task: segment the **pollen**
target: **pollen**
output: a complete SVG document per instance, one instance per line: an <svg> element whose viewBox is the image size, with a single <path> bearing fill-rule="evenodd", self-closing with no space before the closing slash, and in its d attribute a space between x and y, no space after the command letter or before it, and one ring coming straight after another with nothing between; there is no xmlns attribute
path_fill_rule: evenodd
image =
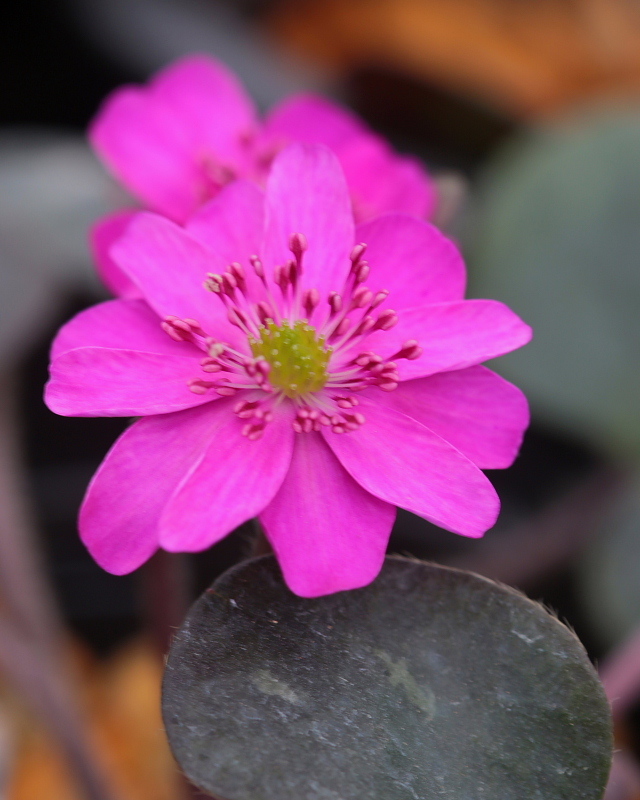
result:
<svg viewBox="0 0 640 800"><path fill-rule="evenodd" d="M254 358L263 358L270 366L268 379L273 387L280 390L288 397L293 398L322 389L328 379L327 367L331 356L332 348L325 346L325 336L317 336L315 328L305 320L298 320L292 324L285 320L280 326L276 325L273 320L267 319L265 325L260 326L260 339L250 337L249 342Z"/></svg>

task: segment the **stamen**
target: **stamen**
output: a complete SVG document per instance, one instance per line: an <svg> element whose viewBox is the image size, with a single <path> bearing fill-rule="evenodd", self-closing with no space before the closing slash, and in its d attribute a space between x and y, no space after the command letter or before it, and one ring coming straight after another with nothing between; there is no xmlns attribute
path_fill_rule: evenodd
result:
<svg viewBox="0 0 640 800"><path fill-rule="evenodd" d="M375 323L374 330L389 330L395 326L398 321L398 317L395 311L389 309L382 312L381 313Z"/></svg>
<svg viewBox="0 0 640 800"><path fill-rule="evenodd" d="M302 271L302 257L304 252L308 249L308 245L306 237L300 233L293 233L290 237L289 244L289 248L294 255L298 269L298 275L300 275Z"/></svg>
<svg viewBox="0 0 640 800"><path fill-rule="evenodd" d="M248 258L253 268L255 273L260 279L264 280L265 275L263 266L261 260L256 255L252 255Z"/></svg>
<svg viewBox="0 0 640 800"><path fill-rule="evenodd" d="M205 288L209 291L220 294L222 292L222 288L223 280L221 275L212 273L207 273L207 276L203 284Z"/></svg>
<svg viewBox="0 0 640 800"><path fill-rule="evenodd" d="M350 257L353 267L355 267L361 260L363 255L367 248L367 244L363 243L355 245L351 252Z"/></svg>
<svg viewBox="0 0 640 800"><path fill-rule="evenodd" d="M368 278L370 271L370 267L366 261L361 261L358 265L355 271L355 279L356 283L362 283Z"/></svg>
<svg viewBox="0 0 640 800"><path fill-rule="evenodd" d="M342 297L337 293L332 291L329 295L328 301L330 308L330 312L331 316L336 315L342 308Z"/></svg>
<svg viewBox="0 0 640 800"><path fill-rule="evenodd" d="M306 312L307 318L310 318L313 312L318 305L320 300L320 296L318 291L315 287L304 292L302 300L302 306Z"/></svg>
<svg viewBox="0 0 640 800"><path fill-rule="evenodd" d="M360 286L354 292L352 296L352 308L363 308L371 303L374 294L366 286Z"/></svg>
<svg viewBox="0 0 640 800"><path fill-rule="evenodd" d="M394 359L401 359L414 360L418 358L422 355L423 349L421 348L416 340L409 340L404 342L400 350L391 357Z"/></svg>
<svg viewBox="0 0 640 800"><path fill-rule="evenodd" d="M398 323L398 314L392 309L372 313L389 295L389 290L372 291L365 283L370 271L368 262L363 258L367 246L361 242L352 249L350 274L339 291L331 291L327 297L328 308L317 328L308 323L321 303L317 288L301 288L302 262L309 245L303 234L293 233L289 238L289 247L293 258L273 267L273 282L265 278L265 268L258 256L251 255L248 262L264 288L261 299L254 299L248 294L245 267L233 261L222 274L208 273L204 283L206 289L216 294L225 307L229 321L247 336L250 354L241 352L208 336L197 321L169 316L163 320L162 327L175 341L190 341L205 352L200 361L201 375L187 382L189 390L197 394L212 392L225 398L242 393L233 410L242 422L242 434L252 440L260 438L279 402L292 402L295 407L294 430L299 433L317 431L326 426L339 435L355 431L367 421L357 409L358 401L354 394L373 385L383 391L394 391L400 381L396 360L418 358L423 351L416 340L407 340L396 354L387 360L373 351L357 351L356 346L372 332L389 330Z"/></svg>

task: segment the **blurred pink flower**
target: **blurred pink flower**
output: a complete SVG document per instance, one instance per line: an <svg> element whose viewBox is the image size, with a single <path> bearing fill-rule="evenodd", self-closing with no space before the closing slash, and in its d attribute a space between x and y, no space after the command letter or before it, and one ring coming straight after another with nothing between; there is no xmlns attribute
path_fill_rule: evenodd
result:
<svg viewBox="0 0 640 800"><path fill-rule="evenodd" d="M499 301L464 299L465 269L457 248L430 224L407 215L389 214L355 227L348 190L339 162L326 147L294 144L276 157L264 193L254 182L234 181L182 226L147 211L136 215L111 250L113 259L139 291L141 298L113 300L86 310L62 328L55 341L46 400L52 411L69 416L141 416L114 445L89 487L80 515L81 536L98 563L118 575L135 569L159 547L172 551L198 551L211 545L246 520L258 514L292 591L308 597L364 586L378 574L398 505L456 533L476 538L493 525L499 510L498 496L480 468L504 468L514 460L529 416L523 393L479 363L519 347L530 339L530 328Z"/></svg>
<svg viewBox="0 0 640 800"><path fill-rule="evenodd" d="M391 211L404 212L427 218L435 208L435 186L417 159L398 155L351 112L318 96L296 95L278 104L260 123L253 103L236 77L224 65L207 56L193 56L180 60L158 73L147 86L125 86L110 94L90 126L89 136L94 148L116 177L146 206L182 224L203 204L234 179L247 178L263 184L274 156L289 142L322 143L335 151L347 178L357 222Z"/></svg>

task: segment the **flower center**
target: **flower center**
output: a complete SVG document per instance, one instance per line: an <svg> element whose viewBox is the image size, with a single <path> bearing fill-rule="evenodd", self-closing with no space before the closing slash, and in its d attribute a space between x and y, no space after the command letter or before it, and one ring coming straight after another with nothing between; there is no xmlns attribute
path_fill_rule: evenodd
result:
<svg viewBox="0 0 640 800"><path fill-rule="evenodd" d="M327 367L333 350L325 346L325 336L316 336L316 329L305 320L298 320L292 324L285 320L278 326L270 319L259 328L260 338L249 337L249 342L254 358L263 358L270 366L268 377L270 384L275 388L280 389L288 398L295 398L310 392L316 392L323 388L328 379Z"/></svg>
<svg viewBox="0 0 640 800"><path fill-rule="evenodd" d="M369 265L363 258L367 244L357 244L350 253L351 268L340 293L331 290L326 298L327 306L322 310L320 292L314 288L302 288L303 256L307 248L306 237L294 232L288 242L293 258L273 267L273 280L268 282L261 259L253 254L248 260L255 276L262 285L262 299L255 298L256 288L250 291L244 266L237 262L232 262L222 274L208 273L203 286L216 295L226 308L228 321L245 335L251 354L210 337L197 320L167 316L162 322L162 329L175 341L189 341L207 354L199 363L204 374L188 380L189 391L201 395L211 391L224 398L242 393L233 411L244 423L240 432L251 440L260 438L282 400L286 397L296 410L292 426L296 433L318 432L325 426L338 435L355 431L367 421L357 409L359 402L354 393L375 386L386 392L396 390L400 378L396 361L418 359L423 351L416 340L406 340L394 354L384 358L372 351L361 349L370 334L391 330L399 321L396 312L390 309L375 311L388 297L388 290L372 291L363 284L369 274ZM312 318L318 327L309 324Z"/></svg>

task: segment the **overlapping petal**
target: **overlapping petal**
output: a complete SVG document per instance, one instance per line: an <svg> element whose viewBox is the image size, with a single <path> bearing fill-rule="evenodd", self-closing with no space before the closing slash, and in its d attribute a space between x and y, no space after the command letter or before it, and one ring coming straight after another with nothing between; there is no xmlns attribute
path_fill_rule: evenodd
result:
<svg viewBox="0 0 640 800"><path fill-rule="evenodd" d="M297 141L308 143L321 143L335 150L353 137L365 132L366 128L358 117L346 109L317 95L307 94L298 94L287 98L273 108L265 118L264 129L265 135L284 142Z"/></svg>
<svg viewBox="0 0 640 800"><path fill-rule="evenodd" d="M415 158L403 157L393 152L384 139L372 133L365 133L348 141L335 150L344 168L346 178L352 195L355 218L359 221L370 219L386 212L404 212L424 219L432 214L436 206L435 186L420 163Z"/></svg>
<svg viewBox="0 0 640 800"><path fill-rule="evenodd" d="M134 416L165 413L198 405L213 398L192 394L187 385L189 380L200 375L199 363L202 352L189 342L176 342L161 330L158 318L143 300L113 300L90 308L82 312L63 327L53 343L50 379L45 390L45 401L55 413L76 416Z"/></svg>
<svg viewBox="0 0 640 800"><path fill-rule="evenodd" d="M234 398L227 398L210 405L207 409L211 423L208 433L208 447L200 460L193 463L188 473L167 503L160 521L160 545L170 551L197 551L206 548L226 535L237 526L260 513L271 501L281 486L291 462L294 434L291 426L292 414L290 407L280 407L260 439L253 440L241 435L239 421L233 412Z"/></svg>
<svg viewBox="0 0 640 800"><path fill-rule="evenodd" d="M152 82L150 89L155 98L164 103L180 118L186 134L190 136L194 145L220 159L222 163L230 164L241 163L246 156L246 145L243 140L254 131L257 122L255 106L236 75L222 63L206 55L192 55L177 62L159 73Z"/></svg>
<svg viewBox="0 0 640 800"><path fill-rule="evenodd" d="M358 226L356 230L356 241L368 244L365 256L370 265L371 271L368 283L375 289L387 289L390 293L387 305L397 310L425 304L463 300L466 281L466 271L459 249L434 226L426 222L402 214L386 214L378 218Z"/></svg>
<svg viewBox="0 0 640 800"><path fill-rule="evenodd" d="M397 390L383 395L376 390L368 390L365 394L374 400L415 419L447 441L482 469L508 468L516 457L529 421L528 403L523 393L515 386L485 367L476 366L461 370L442 373L401 383Z"/></svg>
<svg viewBox="0 0 640 800"><path fill-rule="evenodd" d="M272 109L265 121L264 131L266 138L284 142L296 141L323 144L331 148L340 160L352 195L354 210L357 220L365 220L388 211L404 212L425 218L434 210L436 198L434 184L417 160L400 156L391 150L383 139L370 132L359 118L345 108L314 95L297 95L287 99Z"/></svg>
<svg viewBox="0 0 640 800"><path fill-rule="evenodd" d="M56 336L52 345L51 355L52 361L66 351L82 347L96 347L133 350L172 356L197 355L198 350L187 344L175 342L162 330L158 316L144 300L111 300L91 307L79 313L62 327Z"/></svg>
<svg viewBox="0 0 640 800"><path fill-rule="evenodd" d="M499 510L499 499L491 484L479 468L446 441L415 420L388 407L362 397L359 406L367 421L357 430L344 435L325 433L325 439L344 467L365 490L388 503L407 509L450 531L471 537L479 537L495 523Z"/></svg>
<svg viewBox="0 0 640 800"><path fill-rule="evenodd" d="M233 177L243 168L246 158L242 137L253 130L255 119L253 105L235 76L221 64L209 58L196 56L185 59L160 72L147 87L127 86L113 93L102 106L91 126L89 133L92 144L116 176L149 207L180 222L185 221L210 194L208 185L219 171Z"/></svg>
<svg viewBox="0 0 640 800"><path fill-rule="evenodd" d="M202 201L197 189L201 180L200 168L194 160L192 141L185 133L183 121L171 107L159 102L144 88L128 86L115 92L105 101L89 131L91 143L113 174L140 200L148 207L179 221L186 219Z"/></svg>
<svg viewBox="0 0 640 800"><path fill-rule="evenodd" d="M165 504L184 476L202 457L209 444L212 430L216 426L206 406L163 416L151 416L135 422L115 443L91 481L81 508L79 522L81 538L98 564L108 571L117 574L125 574L137 568L149 558L158 547L158 523Z"/></svg>
<svg viewBox="0 0 640 800"><path fill-rule="evenodd" d="M105 285L115 296L127 299L141 298L140 290L116 264L111 257L110 250L113 243L120 238L138 211L134 210L123 210L102 218L93 225L90 231L90 243L98 273Z"/></svg>
<svg viewBox="0 0 640 800"><path fill-rule="evenodd" d="M464 300L459 302L441 303L398 310L399 323L389 331L376 332L367 339L366 346L385 358L391 358L407 340L417 340L423 349L422 355L415 360L398 362L401 381L432 375L438 372L463 369L504 354L520 347L530 341L532 334L531 328L506 306L498 301L490 300Z"/></svg>
<svg viewBox="0 0 640 800"><path fill-rule="evenodd" d="M209 335L221 340L242 346L243 342L238 330L230 324L222 305L203 288L203 282L211 267L219 263L207 248L181 227L160 216L144 212L138 215L128 226L124 234L112 245L111 254L115 262L137 286L146 300L161 318L170 315L197 320L205 329Z"/></svg>
<svg viewBox="0 0 640 800"><path fill-rule="evenodd" d="M351 266L349 255L354 244L354 225L350 199L343 172L335 155L326 147L294 144L286 148L274 162L266 187L266 230L263 252L265 265L285 264L292 256L289 246L290 234L301 233L307 238L308 249L304 256L304 268L302 283L305 287L318 289L323 300L331 290L343 285Z"/></svg>
<svg viewBox="0 0 640 800"><path fill-rule="evenodd" d="M249 257L261 253L264 231L264 219L265 203L264 192L256 185L248 181L238 180L224 188L217 197L207 203L192 216L185 227L190 234L208 247L212 255L210 271L216 273L222 273L228 270L228 266L234 262L240 263L244 269L247 282L254 298L262 297L262 285L249 265Z"/></svg>
<svg viewBox="0 0 640 800"><path fill-rule="evenodd" d="M374 579L381 567L395 515L395 507L365 491L346 471L318 432L296 435L291 466L279 491L260 516L268 538L274 549L288 585L298 596L313 597L366 585Z"/></svg>
<svg viewBox="0 0 640 800"><path fill-rule="evenodd" d="M208 402L216 398L195 394L188 389L188 380L201 376L197 358L94 347L83 347L63 353L51 364L49 381L45 391L45 399L50 409L59 414L73 416L143 416L168 413Z"/></svg>

